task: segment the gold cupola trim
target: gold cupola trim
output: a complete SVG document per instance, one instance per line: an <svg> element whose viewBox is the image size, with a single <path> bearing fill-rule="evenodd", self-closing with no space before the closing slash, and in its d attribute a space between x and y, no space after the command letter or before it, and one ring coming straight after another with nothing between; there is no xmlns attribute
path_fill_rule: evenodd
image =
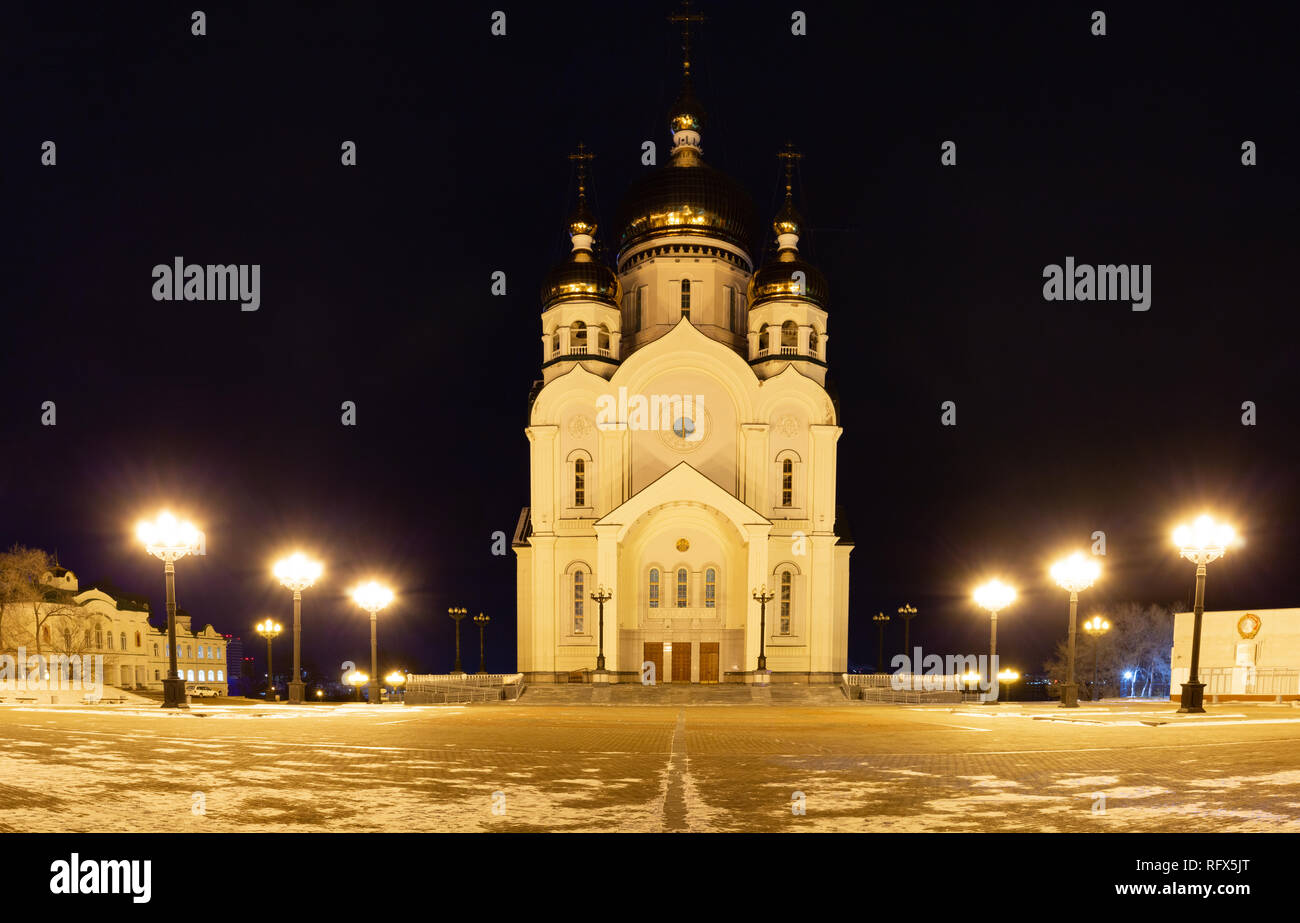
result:
<svg viewBox="0 0 1300 923"><path fill-rule="evenodd" d="M777 155L785 168L785 200L771 225L776 235L778 251L776 257L761 267L751 279L747 294L750 307L769 301L778 300L807 301L824 310L828 302L828 286L824 275L815 267L798 256L798 245L804 222L793 203L793 169L802 156L789 142Z"/></svg>

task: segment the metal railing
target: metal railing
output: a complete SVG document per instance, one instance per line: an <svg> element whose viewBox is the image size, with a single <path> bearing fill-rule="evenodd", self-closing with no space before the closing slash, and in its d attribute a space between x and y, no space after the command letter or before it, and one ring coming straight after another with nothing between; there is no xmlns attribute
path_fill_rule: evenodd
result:
<svg viewBox="0 0 1300 923"><path fill-rule="evenodd" d="M404 704L444 704L491 701L506 699L516 699L523 690L522 673L508 674L443 674L409 675L405 685Z"/></svg>
<svg viewBox="0 0 1300 923"><path fill-rule="evenodd" d="M1235 694L1258 695L1300 695L1300 669L1287 667L1270 668L1222 667L1201 670L1200 680L1205 683L1205 695L1228 695Z"/></svg>

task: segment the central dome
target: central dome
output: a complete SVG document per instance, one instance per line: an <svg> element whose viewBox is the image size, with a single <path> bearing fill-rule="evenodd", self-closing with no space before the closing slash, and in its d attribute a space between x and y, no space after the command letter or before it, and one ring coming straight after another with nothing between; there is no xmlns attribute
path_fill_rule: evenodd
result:
<svg viewBox="0 0 1300 923"><path fill-rule="evenodd" d="M672 162L634 183L624 200L619 213L618 224L621 229L619 250L650 238L675 234L696 234L729 242L749 252L753 205L748 193L730 177L706 165L696 157L675 157Z"/></svg>

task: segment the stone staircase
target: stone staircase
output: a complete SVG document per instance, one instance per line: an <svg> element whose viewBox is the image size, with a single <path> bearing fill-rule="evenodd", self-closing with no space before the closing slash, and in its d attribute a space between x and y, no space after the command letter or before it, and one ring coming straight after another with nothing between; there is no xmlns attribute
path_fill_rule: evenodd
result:
<svg viewBox="0 0 1300 923"><path fill-rule="evenodd" d="M776 684L771 685L770 699L755 699L753 687L743 684L700 684L674 683L643 686L638 683L617 683L608 685L607 698L602 698L602 690L590 684L537 684L527 686L518 703L522 705L545 705L574 706L600 704L635 706L659 705L663 706L768 704L788 706L825 706L850 704L841 687L836 685Z"/></svg>

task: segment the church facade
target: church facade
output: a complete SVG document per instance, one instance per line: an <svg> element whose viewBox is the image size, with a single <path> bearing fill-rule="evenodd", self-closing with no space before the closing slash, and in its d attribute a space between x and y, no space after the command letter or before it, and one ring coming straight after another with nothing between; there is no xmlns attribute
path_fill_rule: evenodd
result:
<svg viewBox="0 0 1300 923"><path fill-rule="evenodd" d="M827 390L828 290L824 276L798 255L802 221L794 206L790 178L796 154L786 149L786 202L772 223L774 256L756 267L749 196L738 184L703 161L703 110L691 88L688 45L684 86L670 116L673 143L670 162L652 169L628 191L617 218L615 267L606 266L593 252L597 223L586 202L585 153L578 149L578 201L567 227L573 250L542 286L541 380L534 388L526 431L530 455L530 504L522 511L512 544L517 557L518 668L531 682L566 681L579 672L601 680L635 682L652 670L656 682L830 682L847 667L849 557L853 547L836 507L838 407Z"/></svg>

